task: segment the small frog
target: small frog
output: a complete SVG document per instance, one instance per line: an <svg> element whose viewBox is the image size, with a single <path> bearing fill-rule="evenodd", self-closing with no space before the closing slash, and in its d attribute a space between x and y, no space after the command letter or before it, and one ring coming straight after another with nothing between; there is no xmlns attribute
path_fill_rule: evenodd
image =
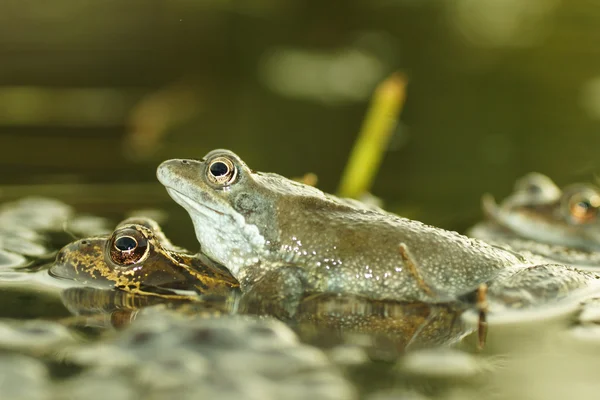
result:
<svg viewBox="0 0 600 400"><path fill-rule="evenodd" d="M485 195L482 200L484 210L489 220L470 229L469 235L484 240L509 246L516 251L532 253L557 262L585 267L596 268L600 266L600 189L592 185L578 184L567 186L562 190L547 176L537 173L530 173L516 182L514 193L498 205L491 195Z"/></svg>
<svg viewBox="0 0 600 400"><path fill-rule="evenodd" d="M292 315L301 297L311 293L333 293L362 296L374 300L438 302L452 301L458 296L476 290L480 283L490 281L507 267L530 263L528 259L516 253L448 231L394 215L376 207L368 207L354 200L342 199L276 174L252 171L233 151L215 149L201 160L177 159L165 161L158 167L157 176L172 198L187 210L193 221L202 252L227 267L239 282L245 297L276 306L268 312Z"/></svg>
<svg viewBox="0 0 600 400"><path fill-rule="evenodd" d="M194 290L200 293L222 294L231 291L239 285L226 269L213 262L202 255L192 255L173 245L166 237L156 222L147 218L130 218L120 223L111 235L82 239L69 244L59 251L55 262L50 269L51 275L101 287L113 287L133 293L169 295L178 296L176 290Z"/></svg>

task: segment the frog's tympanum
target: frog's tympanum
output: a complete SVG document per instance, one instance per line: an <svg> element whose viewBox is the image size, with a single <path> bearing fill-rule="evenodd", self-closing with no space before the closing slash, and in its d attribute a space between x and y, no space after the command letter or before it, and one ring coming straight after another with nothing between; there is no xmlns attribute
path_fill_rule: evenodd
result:
<svg viewBox="0 0 600 400"><path fill-rule="evenodd" d="M476 226L468 233L472 236L499 244L505 244L518 251L528 251L558 262L582 266L600 267L600 189L592 185L580 184L570 185L561 190L547 177L538 173L530 173L516 182L514 193L498 205L490 194L483 197L483 208L489 220Z"/></svg>
<svg viewBox="0 0 600 400"><path fill-rule="evenodd" d="M238 280L246 298L250 293L261 301L284 305L284 313L292 314L301 296L313 293L340 293L381 300L439 302L452 300L477 288L480 283L489 281L507 267L527 263L526 259L515 253L455 233L397 216L374 207L366 207L358 202L338 198L311 187L275 174L252 171L236 154L226 150L214 150L200 160L168 160L159 166L157 176L172 198L189 212L203 253L227 267Z"/></svg>
<svg viewBox="0 0 600 400"><path fill-rule="evenodd" d="M164 235L156 222L146 218L131 218L120 223L112 235L84 239L73 242L60 250L50 271L52 275L77 281L99 287L115 287L132 293L157 294L166 295L178 290L192 290L202 293L208 292L218 294L225 293L239 285L226 269L218 265L202 255L191 255L172 245Z"/></svg>

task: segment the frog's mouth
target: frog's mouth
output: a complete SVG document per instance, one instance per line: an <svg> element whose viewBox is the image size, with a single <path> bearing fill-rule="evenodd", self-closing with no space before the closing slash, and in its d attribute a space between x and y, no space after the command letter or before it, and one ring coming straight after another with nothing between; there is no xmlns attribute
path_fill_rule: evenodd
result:
<svg viewBox="0 0 600 400"><path fill-rule="evenodd" d="M206 205L202 203L193 200L189 197L182 193L174 189L166 187L166 189L169 195L178 203L183 207L189 211L196 212L208 216L213 213L217 214L221 216L225 215L224 213Z"/></svg>

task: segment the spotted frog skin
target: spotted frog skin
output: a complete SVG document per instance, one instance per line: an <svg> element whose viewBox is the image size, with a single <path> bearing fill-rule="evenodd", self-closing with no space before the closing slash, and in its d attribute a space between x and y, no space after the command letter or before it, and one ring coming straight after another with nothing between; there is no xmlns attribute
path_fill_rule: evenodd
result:
<svg viewBox="0 0 600 400"><path fill-rule="evenodd" d="M483 208L488 220L475 226L470 231L468 235L501 245L506 245L517 251L535 254L550 260L580 267L600 268L600 188L587 184L574 184L561 189L547 176L537 173L531 173L516 181L514 192L499 205L490 194L483 197Z"/></svg>
<svg viewBox="0 0 600 400"><path fill-rule="evenodd" d="M109 288L114 287L128 292L142 294L155 294L163 296L178 296L176 290L193 291L201 293L221 294L229 292L239 286L237 282L226 269L216 264L202 255L192 255L173 245L166 237L156 222L147 218L132 218L121 222L110 236L102 236L78 240L62 248L57 255L55 263L50 267L50 274L56 277L75 280L92 286Z"/></svg>
<svg viewBox="0 0 600 400"><path fill-rule="evenodd" d="M305 293L336 293L356 295L376 300L415 301L434 302L449 301L476 288L480 283L491 280L507 267L526 264L530 261L515 253L458 234L394 215L374 207L367 207L358 202L329 195L315 188L285 178L277 174L252 171L233 151L215 149L200 160L169 159L158 167L157 176L172 198L187 210L193 221L202 252L228 268L239 281L243 292L253 294L261 301L294 304Z"/></svg>

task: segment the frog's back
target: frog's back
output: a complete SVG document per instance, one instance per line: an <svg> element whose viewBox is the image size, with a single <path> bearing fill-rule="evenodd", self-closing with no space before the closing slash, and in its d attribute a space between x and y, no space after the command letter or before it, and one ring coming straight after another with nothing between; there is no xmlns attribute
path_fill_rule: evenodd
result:
<svg viewBox="0 0 600 400"><path fill-rule="evenodd" d="M295 210L279 227L281 234L281 256L305 268L310 289L320 292L334 292L361 295L374 299L435 301L448 299L472 290L480 283L491 279L507 266L519 264L526 261L513 253L464 236L379 210L357 208L342 202L336 207L320 207L317 202Z"/></svg>

